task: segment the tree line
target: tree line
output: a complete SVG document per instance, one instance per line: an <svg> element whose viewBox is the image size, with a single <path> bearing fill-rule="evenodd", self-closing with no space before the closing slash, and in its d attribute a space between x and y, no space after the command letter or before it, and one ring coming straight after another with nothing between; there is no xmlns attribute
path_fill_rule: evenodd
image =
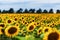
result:
<svg viewBox="0 0 60 40"><path fill-rule="evenodd" d="M15 12L13 8L8 9L10 10L5 10L1 11L0 9L0 13L54 13L53 9L50 9L48 12L45 8L42 12L42 9L40 7L38 10L32 9L27 10L29 9L25 9L24 12L22 8L19 9ZM57 8L56 13L60 13L60 10L58 9Z"/></svg>

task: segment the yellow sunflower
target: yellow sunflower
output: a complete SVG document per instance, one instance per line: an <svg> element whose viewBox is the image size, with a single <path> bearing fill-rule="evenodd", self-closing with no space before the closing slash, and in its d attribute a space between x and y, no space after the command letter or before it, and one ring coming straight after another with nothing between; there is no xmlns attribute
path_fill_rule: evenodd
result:
<svg viewBox="0 0 60 40"><path fill-rule="evenodd" d="M3 34L2 27L0 27L0 35Z"/></svg>
<svg viewBox="0 0 60 40"><path fill-rule="evenodd" d="M14 21L18 21L19 19L20 18L16 17L15 16Z"/></svg>
<svg viewBox="0 0 60 40"><path fill-rule="evenodd" d="M5 28L6 26L6 24L4 23L0 23L0 27Z"/></svg>
<svg viewBox="0 0 60 40"><path fill-rule="evenodd" d="M37 31L37 33L38 35L42 33L42 27L40 27Z"/></svg>
<svg viewBox="0 0 60 40"><path fill-rule="evenodd" d="M51 22L50 25L50 27L53 27L58 24L55 22Z"/></svg>
<svg viewBox="0 0 60 40"><path fill-rule="evenodd" d="M19 23L17 23L14 25L19 27L20 26Z"/></svg>
<svg viewBox="0 0 60 40"><path fill-rule="evenodd" d="M2 16L1 18L3 22L4 21L6 20L6 16Z"/></svg>
<svg viewBox="0 0 60 40"><path fill-rule="evenodd" d="M44 27L43 29L43 33L46 33L52 31L52 28L50 27Z"/></svg>
<svg viewBox="0 0 60 40"><path fill-rule="evenodd" d="M7 24L11 24L15 21L11 19L7 19L6 22Z"/></svg>
<svg viewBox="0 0 60 40"><path fill-rule="evenodd" d="M37 21L37 26L40 25L39 21L38 23Z"/></svg>
<svg viewBox="0 0 60 40"><path fill-rule="evenodd" d="M28 25L28 24L27 20L24 24L27 25Z"/></svg>
<svg viewBox="0 0 60 40"><path fill-rule="evenodd" d="M35 27L34 22L32 22L32 23L28 25L27 30L29 32L33 31L34 30L36 26Z"/></svg>
<svg viewBox="0 0 60 40"><path fill-rule="evenodd" d="M21 16L20 19L23 20L25 19L24 16Z"/></svg>
<svg viewBox="0 0 60 40"><path fill-rule="evenodd" d="M22 20L22 24L24 25L26 21L24 20Z"/></svg>
<svg viewBox="0 0 60 40"><path fill-rule="evenodd" d="M20 27L14 26L10 26L6 28L5 31L5 35L9 37L13 37L17 35L18 35L19 31L20 31L19 28Z"/></svg>
<svg viewBox="0 0 60 40"><path fill-rule="evenodd" d="M44 34L44 36L43 40L60 40L60 32L58 30L54 29L54 30L46 34Z"/></svg>

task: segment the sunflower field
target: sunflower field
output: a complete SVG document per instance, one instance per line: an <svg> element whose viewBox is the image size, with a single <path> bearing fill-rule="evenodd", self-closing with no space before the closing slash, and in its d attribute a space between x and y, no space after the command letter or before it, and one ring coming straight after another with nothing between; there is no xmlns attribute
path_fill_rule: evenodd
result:
<svg viewBox="0 0 60 40"><path fill-rule="evenodd" d="M0 40L60 40L60 14L0 14Z"/></svg>

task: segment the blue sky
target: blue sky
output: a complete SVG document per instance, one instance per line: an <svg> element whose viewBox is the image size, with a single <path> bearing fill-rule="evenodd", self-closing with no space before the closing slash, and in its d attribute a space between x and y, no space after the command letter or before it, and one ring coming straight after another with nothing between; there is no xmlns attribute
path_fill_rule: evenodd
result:
<svg viewBox="0 0 60 40"><path fill-rule="evenodd" d="M9 10L7 9L11 8L15 8L13 9L18 10L20 8L24 8L22 9L29 8L27 9L34 8L37 10L38 8L45 9L49 10L51 8L55 9L53 10L60 9L60 0L0 0L0 9L4 10L3 9Z"/></svg>

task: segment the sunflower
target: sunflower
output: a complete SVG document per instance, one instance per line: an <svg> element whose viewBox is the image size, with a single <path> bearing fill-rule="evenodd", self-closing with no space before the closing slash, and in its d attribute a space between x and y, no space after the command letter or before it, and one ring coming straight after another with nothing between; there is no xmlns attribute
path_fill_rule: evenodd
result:
<svg viewBox="0 0 60 40"><path fill-rule="evenodd" d="M6 27L5 23L0 23L0 27L5 28Z"/></svg>
<svg viewBox="0 0 60 40"><path fill-rule="evenodd" d="M50 24L50 28L51 26L52 28L58 24L55 22L51 22Z"/></svg>
<svg viewBox="0 0 60 40"><path fill-rule="evenodd" d="M22 20L22 24L24 25L26 21L24 20Z"/></svg>
<svg viewBox="0 0 60 40"><path fill-rule="evenodd" d="M42 27L40 27L37 31L37 33L38 35L42 33Z"/></svg>
<svg viewBox="0 0 60 40"><path fill-rule="evenodd" d="M14 21L15 20L9 19L5 22L8 24L12 24Z"/></svg>
<svg viewBox="0 0 60 40"><path fill-rule="evenodd" d="M17 22L19 19L18 17L15 17L14 20L15 21Z"/></svg>
<svg viewBox="0 0 60 40"><path fill-rule="evenodd" d="M19 23L17 23L14 25L19 27L20 26Z"/></svg>
<svg viewBox="0 0 60 40"><path fill-rule="evenodd" d="M45 25L49 27L51 26L51 23L47 24Z"/></svg>
<svg viewBox="0 0 60 40"><path fill-rule="evenodd" d="M1 26L0 29L0 35L3 34L3 31Z"/></svg>
<svg viewBox="0 0 60 40"><path fill-rule="evenodd" d="M27 20L24 24L27 25L28 25L28 24Z"/></svg>
<svg viewBox="0 0 60 40"><path fill-rule="evenodd" d="M38 23L37 21L37 25L40 25L39 21Z"/></svg>
<svg viewBox="0 0 60 40"><path fill-rule="evenodd" d="M34 25L37 26L37 22L35 22Z"/></svg>
<svg viewBox="0 0 60 40"><path fill-rule="evenodd" d="M0 18L4 21L7 19L5 18L7 17L3 16Z"/></svg>
<svg viewBox="0 0 60 40"><path fill-rule="evenodd" d="M6 28L5 31L5 35L9 37L13 37L17 35L18 35L19 31L20 31L19 28L20 27L14 26L10 26Z"/></svg>
<svg viewBox="0 0 60 40"><path fill-rule="evenodd" d="M50 27L44 27L43 29L43 33L46 33L52 31L52 28Z"/></svg>
<svg viewBox="0 0 60 40"><path fill-rule="evenodd" d="M21 15L20 20L24 20L25 19L23 15L22 17Z"/></svg>
<svg viewBox="0 0 60 40"><path fill-rule="evenodd" d="M32 23L28 25L27 30L29 32L33 31L34 30L36 26L35 27L34 22L32 22Z"/></svg>
<svg viewBox="0 0 60 40"><path fill-rule="evenodd" d="M20 16L19 20L22 21L22 18Z"/></svg>
<svg viewBox="0 0 60 40"><path fill-rule="evenodd" d="M43 40L60 40L60 34L58 30L54 29L54 30L46 34L44 34L44 36Z"/></svg>
<svg viewBox="0 0 60 40"><path fill-rule="evenodd" d="M14 20L17 21L19 19L15 17Z"/></svg>

